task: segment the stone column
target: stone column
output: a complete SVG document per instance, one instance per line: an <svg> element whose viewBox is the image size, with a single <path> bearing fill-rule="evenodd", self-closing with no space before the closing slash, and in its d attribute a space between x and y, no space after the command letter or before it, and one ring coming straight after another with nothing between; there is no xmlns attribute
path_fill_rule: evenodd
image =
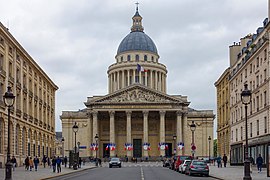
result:
<svg viewBox="0 0 270 180"><path fill-rule="evenodd" d="M157 71L155 71L155 90L158 90L158 84Z"/></svg>
<svg viewBox="0 0 270 180"><path fill-rule="evenodd" d="M139 83L142 84L142 72L141 71L137 72L139 73Z"/></svg>
<svg viewBox="0 0 270 180"><path fill-rule="evenodd" d="M186 142L185 147L182 151L183 154L190 152L191 148L190 150L191 146L188 145L192 142ZM182 115L182 120L183 124L187 124L187 112L183 112ZM190 129L186 129L186 131L184 128L187 128L187 126L184 126L183 125L184 132L190 131ZM185 133L183 133L182 139L187 139L185 137Z"/></svg>
<svg viewBox="0 0 270 180"><path fill-rule="evenodd" d="M118 70L117 75L117 82L116 80L117 86L117 90L121 89L120 88L120 74Z"/></svg>
<svg viewBox="0 0 270 180"><path fill-rule="evenodd" d="M122 72L122 90L125 86L125 74L124 76L125 73L123 69Z"/></svg>
<svg viewBox="0 0 270 180"><path fill-rule="evenodd" d="M152 76L153 72L152 69L151 71L150 69L150 88L153 88L153 74Z"/></svg>
<svg viewBox="0 0 270 180"><path fill-rule="evenodd" d="M136 81L135 82L136 79L136 70L133 69L133 85Z"/></svg>
<svg viewBox="0 0 270 180"><path fill-rule="evenodd" d="M127 82L129 83L127 83L129 87L130 83L130 70L128 68L127 73Z"/></svg>
<svg viewBox="0 0 270 180"><path fill-rule="evenodd" d="M93 138L92 142L95 143L96 143L95 137L97 133L98 135L98 119L97 118L98 112L94 111L92 112L93 118L93 137L92 135ZM94 150L93 152L93 157L97 156L96 155L96 153Z"/></svg>
<svg viewBox="0 0 270 180"><path fill-rule="evenodd" d="M177 126L176 134L177 136L176 141L176 146L177 144L177 143L182 142L183 142L182 135L182 131L183 133L182 128L182 112L180 111L178 111L176 112L177 116L177 125L176 128ZM176 147L177 151L177 155L182 155L182 153L183 155L182 150L178 150L178 147Z"/></svg>
<svg viewBox="0 0 270 180"><path fill-rule="evenodd" d="M165 115L166 111L159 111L160 115L160 142L164 143L165 141ZM165 150L161 150L160 148L160 155L165 156Z"/></svg>
<svg viewBox="0 0 270 180"><path fill-rule="evenodd" d="M149 142L148 137L148 117L149 111L143 111L143 133L144 133L143 135L144 143L149 143L148 140ZM143 155L144 157L148 157L148 150L144 150L143 148Z"/></svg>
<svg viewBox="0 0 270 180"><path fill-rule="evenodd" d="M131 117L132 111L126 111L127 121L127 129L126 127L127 131L127 138L126 143L132 143L131 132ZM129 158L132 157L132 152L127 150L127 155Z"/></svg>
<svg viewBox="0 0 270 180"><path fill-rule="evenodd" d="M116 89L115 84L116 79L115 81L116 76L114 71L113 73L113 81L112 88L113 92L112 90L113 93Z"/></svg>
<svg viewBox="0 0 270 180"><path fill-rule="evenodd" d="M114 111L111 111L109 112L110 116L110 143L115 143L115 115L114 117L115 113ZM115 156L115 151L110 151L110 156L113 157Z"/></svg>
<svg viewBox="0 0 270 180"><path fill-rule="evenodd" d="M167 75L165 73L164 76L164 93L168 92L167 91L166 80Z"/></svg>
<svg viewBox="0 0 270 180"><path fill-rule="evenodd" d="M145 74L145 78L144 76L145 80L145 86L149 87L148 86L148 74L146 70Z"/></svg>

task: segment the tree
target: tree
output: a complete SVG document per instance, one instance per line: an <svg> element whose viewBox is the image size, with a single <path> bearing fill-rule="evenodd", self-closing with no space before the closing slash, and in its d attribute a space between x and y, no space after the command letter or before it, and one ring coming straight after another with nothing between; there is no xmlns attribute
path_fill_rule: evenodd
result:
<svg viewBox="0 0 270 180"><path fill-rule="evenodd" d="M214 143L213 141L214 145L213 144L214 148L213 146L214 157L217 157L217 139L214 139Z"/></svg>

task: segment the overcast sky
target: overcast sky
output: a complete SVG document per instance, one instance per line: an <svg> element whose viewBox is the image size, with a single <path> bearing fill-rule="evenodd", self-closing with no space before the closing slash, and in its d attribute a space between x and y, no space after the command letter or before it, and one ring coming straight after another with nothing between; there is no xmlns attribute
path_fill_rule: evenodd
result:
<svg viewBox="0 0 270 180"><path fill-rule="evenodd" d="M60 88L56 93L56 131L61 131L61 122L59 117L62 111L70 110L74 111L85 108L84 103L89 96L98 95L107 95L107 74L108 66L114 63L118 46L123 38L129 33L132 22L132 17L135 13L135 0L18 0L0 0L0 20L9 30L17 40L55 83ZM160 62L166 65L168 70L167 87L168 94L175 94L186 95L191 103L190 107L200 110L213 110L216 114L216 91L214 83L229 65L228 52L228 47L249 33L255 33L257 28L261 26L263 21L267 16L268 0L154 0L141 0L139 6L139 12L143 19L144 32L152 38L156 45L160 56Z"/></svg>

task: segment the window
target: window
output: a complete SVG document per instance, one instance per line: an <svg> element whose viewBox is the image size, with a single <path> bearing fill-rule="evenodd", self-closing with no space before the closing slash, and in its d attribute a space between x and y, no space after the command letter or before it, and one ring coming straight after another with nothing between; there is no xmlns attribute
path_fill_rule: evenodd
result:
<svg viewBox="0 0 270 180"><path fill-rule="evenodd" d="M2 119L0 119L0 152L2 155L3 151L3 147L4 143L3 139L4 131L4 123Z"/></svg>
<svg viewBox="0 0 270 180"><path fill-rule="evenodd" d="M152 55L151 59L153 63L154 61L154 57Z"/></svg>
<svg viewBox="0 0 270 180"><path fill-rule="evenodd" d="M127 57L127 61L130 61L131 59L129 54Z"/></svg>
<svg viewBox="0 0 270 180"><path fill-rule="evenodd" d="M267 133L267 117L264 117L264 128L265 126L264 132Z"/></svg>
<svg viewBox="0 0 270 180"><path fill-rule="evenodd" d="M247 69L245 69L245 78L247 78Z"/></svg>
<svg viewBox="0 0 270 180"><path fill-rule="evenodd" d="M136 61L139 61L139 55L136 55Z"/></svg>
<svg viewBox="0 0 270 180"><path fill-rule="evenodd" d="M250 137L252 137L252 123L250 123Z"/></svg>
<svg viewBox="0 0 270 180"><path fill-rule="evenodd" d="M259 85L259 75L257 75L256 78L256 87L260 86Z"/></svg>
<svg viewBox="0 0 270 180"><path fill-rule="evenodd" d="M259 120L257 120L257 137L259 134Z"/></svg>
<svg viewBox="0 0 270 180"><path fill-rule="evenodd" d="M265 49L264 52L264 60L268 59L267 58L267 49Z"/></svg>
<svg viewBox="0 0 270 180"><path fill-rule="evenodd" d="M0 38L0 43L3 47L4 45L4 40L1 36Z"/></svg>
<svg viewBox="0 0 270 180"><path fill-rule="evenodd" d="M259 110L259 96L256 97L257 110L258 112Z"/></svg>
<svg viewBox="0 0 270 180"><path fill-rule="evenodd" d="M236 141L238 141L238 129L236 129Z"/></svg>
<svg viewBox="0 0 270 180"><path fill-rule="evenodd" d="M256 62L256 66L259 67L259 57L257 57Z"/></svg>
<svg viewBox="0 0 270 180"><path fill-rule="evenodd" d="M250 64L250 73L252 73L252 64Z"/></svg>
<svg viewBox="0 0 270 180"><path fill-rule="evenodd" d="M241 132L240 131L241 139L242 141L243 139L243 128L242 126L240 130Z"/></svg>
<svg viewBox="0 0 270 180"><path fill-rule="evenodd" d="M4 57L1 53L0 55L0 69L3 69L4 63Z"/></svg>
<svg viewBox="0 0 270 180"><path fill-rule="evenodd" d="M147 55L144 55L144 61L147 61Z"/></svg>
<svg viewBox="0 0 270 180"><path fill-rule="evenodd" d="M231 141L233 141L233 130L231 133L232 137L231 135Z"/></svg>

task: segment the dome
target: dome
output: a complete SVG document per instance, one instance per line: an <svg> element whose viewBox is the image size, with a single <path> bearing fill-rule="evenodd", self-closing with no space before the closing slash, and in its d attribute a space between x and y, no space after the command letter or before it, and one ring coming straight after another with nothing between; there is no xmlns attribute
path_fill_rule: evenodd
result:
<svg viewBox="0 0 270 180"><path fill-rule="evenodd" d="M148 51L157 54L157 49L152 39L142 31L133 31L127 35L122 41L119 46L117 52L117 54L128 51Z"/></svg>

